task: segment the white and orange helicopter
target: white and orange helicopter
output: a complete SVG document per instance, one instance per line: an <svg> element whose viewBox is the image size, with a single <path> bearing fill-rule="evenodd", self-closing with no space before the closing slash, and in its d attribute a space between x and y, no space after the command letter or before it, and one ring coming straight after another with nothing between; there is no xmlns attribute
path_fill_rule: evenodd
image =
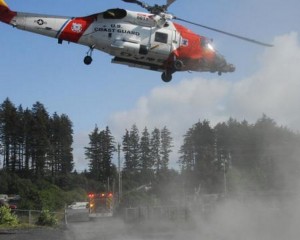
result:
<svg viewBox="0 0 300 240"><path fill-rule="evenodd" d="M125 2L137 4L148 11L148 13L131 11L117 8L83 17L69 17L45 15L40 14L17 12L10 9L4 0L0 0L0 21L22 30L28 31L39 34L58 39L58 43L61 44L65 41L85 45L89 47L87 54L84 59L84 63L88 65L92 63L92 54L94 49L105 52L113 56L112 63L122 64L127 66L163 72L162 73L161 79L166 82L172 81L172 74L179 71L215 72L219 74L236 71L234 65L227 63L224 57L214 49L210 40L193 32L187 28L174 22L173 20L181 21L247 41L268 47L272 45L255 40L185 20L175 16L167 12L170 5L177 0L167 0L166 5L157 5L151 6L138 0L122 0Z"/></svg>

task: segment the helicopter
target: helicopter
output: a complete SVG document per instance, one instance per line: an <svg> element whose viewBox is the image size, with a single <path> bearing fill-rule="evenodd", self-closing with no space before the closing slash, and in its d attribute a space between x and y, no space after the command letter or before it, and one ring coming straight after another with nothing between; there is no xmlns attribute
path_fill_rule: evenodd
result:
<svg viewBox="0 0 300 240"><path fill-rule="evenodd" d="M235 71L235 66L227 62L223 56L215 50L210 39L204 36L200 36L184 26L177 23L179 21L204 28L246 41L268 47L273 45L252 39L186 20L169 13L168 8L177 0L167 0L165 5L156 5L151 6L144 2L137 0L121 0L125 2L137 4L148 12L139 12L116 8L109 9L103 12L81 17L70 17L46 15L31 13L17 12L10 9L5 0L0 0L0 21L19 29L54 38L61 44L65 41L79 44L87 46L88 50L84 59L85 65L89 65L93 62L92 54L95 49L104 52L113 56L112 63L161 72L161 77L164 82L171 82L173 73L181 71L185 71L208 72L221 74Z"/></svg>

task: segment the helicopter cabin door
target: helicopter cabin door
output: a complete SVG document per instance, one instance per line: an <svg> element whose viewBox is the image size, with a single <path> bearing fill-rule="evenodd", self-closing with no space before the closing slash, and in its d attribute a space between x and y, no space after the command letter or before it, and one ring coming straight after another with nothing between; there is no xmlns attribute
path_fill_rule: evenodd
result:
<svg viewBox="0 0 300 240"><path fill-rule="evenodd" d="M172 45L173 31L170 30L165 28L162 28L158 29L152 30L151 37L151 45L149 53L154 55L158 57L159 58L165 59L169 57L170 54L172 49Z"/></svg>

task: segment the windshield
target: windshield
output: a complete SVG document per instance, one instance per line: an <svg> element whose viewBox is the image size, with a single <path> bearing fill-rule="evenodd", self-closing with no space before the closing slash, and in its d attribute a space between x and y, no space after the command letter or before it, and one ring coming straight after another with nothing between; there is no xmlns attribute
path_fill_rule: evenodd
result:
<svg viewBox="0 0 300 240"><path fill-rule="evenodd" d="M202 37L201 40L201 46L204 48L214 52L215 50L213 46L213 45L212 41L207 39L208 38Z"/></svg>
<svg viewBox="0 0 300 240"><path fill-rule="evenodd" d="M103 18L106 19L121 19L126 17L127 15L127 11L123 9L110 9L108 10L103 13Z"/></svg>

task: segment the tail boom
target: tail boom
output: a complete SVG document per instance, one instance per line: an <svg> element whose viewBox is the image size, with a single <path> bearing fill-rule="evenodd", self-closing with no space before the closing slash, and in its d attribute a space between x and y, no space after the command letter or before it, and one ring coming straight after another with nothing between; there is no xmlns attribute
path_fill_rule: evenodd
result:
<svg viewBox="0 0 300 240"><path fill-rule="evenodd" d="M6 4L5 0L0 0L0 22L5 22L3 23L9 24L18 29L27 31L35 33L54 38L58 38L60 41L63 40L70 42L78 43L85 35L90 26L96 18L96 15L93 15L85 17L73 17L59 16L45 15L30 13L19 12L11 11L7 4ZM87 37L86 38L82 41L86 41ZM91 30L87 32L93 32ZM88 42L87 45L91 45Z"/></svg>

